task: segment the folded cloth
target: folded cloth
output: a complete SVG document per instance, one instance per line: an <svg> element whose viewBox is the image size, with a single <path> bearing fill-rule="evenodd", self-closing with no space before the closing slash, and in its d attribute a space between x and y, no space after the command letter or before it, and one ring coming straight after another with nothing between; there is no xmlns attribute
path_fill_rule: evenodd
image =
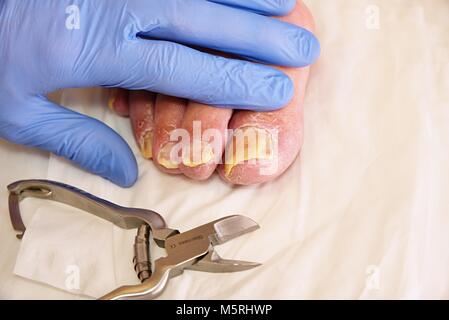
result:
<svg viewBox="0 0 449 320"><path fill-rule="evenodd" d="M60 204L50 203L52 204L42 204L37 210L27 228L15 268L14 273L23 277L48 284L55 287L75 294L93 297L99 297L123 284L138 283L133 268L132 260L133 256L132 247L135 232L124 231L94 216L88 215L79 210ZM117 243L129 244L127 246L117 244Z"/></svg>

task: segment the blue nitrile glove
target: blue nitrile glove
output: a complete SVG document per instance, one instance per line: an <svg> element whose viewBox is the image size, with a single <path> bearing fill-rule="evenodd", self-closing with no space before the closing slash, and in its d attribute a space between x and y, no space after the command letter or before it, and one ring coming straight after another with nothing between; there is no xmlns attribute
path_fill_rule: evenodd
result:
<svg viewBox="0 0 449 320"><path fill-rule="evenodd" d="M83 168L102 176L121 186L131 186L137 178L136 160L126 142L109 127L94 119L71 111L47 100L46 94L62 88L99 86L124 88L132 90L144 89L214 105L263 110L268 106L276 108L286 104L291 99L293 88L290 79L281 72L269 67L253 63L219 57L192 49L180 43L210 48L243 56L256 61L288 66L302 66L312 63L318 55L319 45L315 37L305 30L250 11L255 11L265 14L287 12L292 6L292 1L266 0L239 0L239 8L234 8L236 0L219 0L220 4L203 0L0 0L0 137L15 143L41 148L72 160Z"/></svg>

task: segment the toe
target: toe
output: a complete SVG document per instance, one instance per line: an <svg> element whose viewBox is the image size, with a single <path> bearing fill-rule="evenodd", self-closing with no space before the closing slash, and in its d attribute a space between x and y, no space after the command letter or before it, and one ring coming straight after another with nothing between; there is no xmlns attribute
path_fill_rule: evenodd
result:
<svg viewBox="0 0 449 320"><path fill-rule="evenodd" d="M163 172L171 174L180 174L179 166L182 161L181 157L182 146L179 140L180 133L182 122L186 108L187 101L183 99L159 94L156 99L155 112L155 127L153 143L153 147L154 161L157 167Z"/></svg>
<svg viewBox="0 0 449 320"><path fill-rule="evenodd" d="M129 98L128 91L123 89L116 88L112 88L110 92L108 103L108 107L119 115L124 117L128 117L129 115Z"/></svg>
<svg viewBox="0 0 449 320"><path fill-rule="evenodd" d="M301 148L303 136L303 104L309 73L309 68L281 68L293 80L295 87L295 94L293 100L282 109L267 113L244 111L235 112L229 126L233 133L225 150L225 163L218 168L220 176L226 181L232 184L243 185L257 184L273 180L285 172L297 157ZM309 10L299 1L298 5L291 14L280 19L292 23L313 31L313 20Z"/></svg>
<svg viewBox="0 0 449 320"><path fill-rule="evenodd" d="M154 124L154 114L155 94L145 91L129 91L129 113L135 138L142 155L145 159L151 159L152 157L153 134Z"/></svg>
<svg viewBox="0 0 449 320"><path fill-rule="evenodd" d="M151 159L153 156L153 140L154 118L154 102L155 96L153 93L145 91L129 91L129 117L130 117L135 139L142 155L146 159Z"/></svg>
<svg viewBox="0 0 449 320"><path fill-rule="evenodd" d="M226 142L227 129L229 121L232 115L233 111L229 109L217 108L190 101L183 120L183 127L188 133L190 137L190 142L185 151L180 169L183 174L191 179L200 180L206 180L211 176L222 159L222 156Z"/></svg>

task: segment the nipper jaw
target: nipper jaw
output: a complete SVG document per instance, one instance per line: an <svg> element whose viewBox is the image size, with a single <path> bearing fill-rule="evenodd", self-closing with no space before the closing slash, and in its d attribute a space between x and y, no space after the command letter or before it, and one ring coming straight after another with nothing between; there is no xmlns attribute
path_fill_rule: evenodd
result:
<svg viewBox="0 0 449 320"><path fill-rule="evenodd" d="M166 224L161 215L151 210L122 207L71 186L57 182L45 180L27 180L16 182L8 186L10 215L13 228L20 233L16 236L21 239L26 229L21 217L19 204L21 200L27 197L33 197L60 202L80 209L111 222L122 229L138 229L134 247L135 256L134 261L136 273L142 283L138 285L123 286L107 294L100 299L110 300L127 299L154 299L162 293L170 279L183 273L185 269L207 272L236 272L250 269L260 265L256 263L243 261L222 259L214 249L215 246L222 244L244 234L251 232L259 228L258 224L249 218L239 215L228 216L203 225L182 233L175 229L167 228ZM166 256L155 260L153 269L149 245L151 237L158 246L166 250Z"/></svg>

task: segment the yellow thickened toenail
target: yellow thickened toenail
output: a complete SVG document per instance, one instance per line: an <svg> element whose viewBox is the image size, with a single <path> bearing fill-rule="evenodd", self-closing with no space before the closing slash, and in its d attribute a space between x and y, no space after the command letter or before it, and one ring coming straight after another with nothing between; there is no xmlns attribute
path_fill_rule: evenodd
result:
<svg viewBox="0 0 449 320"><path fill-rule="evenodd" d="M267 160L272 160L273 158L274 143L272 134L268 130L252 127L244 127L246 128L239 129L235 131L231 141L226 151L224 170L226 176L230 176L234 167L246 161Z"/></svg>
<svg viewBox="0 0 449 320"><path fill-rule="evenodd" d="M144 136L142 140L141 146L141 150L142 156L146 159L152 159L152 155L153 139L153 133L152 131L148 131Z"/></svg>
<svg viewBox="0 0 449 320"><path fill-rule="evenodd" d="M167 169L178 169L179 167L179 162L178 160L173 158L175 156L172 152L173 148L176 144L177 143L170 142L163 146L160 150L158 155L158 159L157 159L159 164Z"/></svg>
<svg viewBox="0 0 449 320"><path fill-rule="evenodd" d="M193 168L206 164L213 160L215 155L213 148L210 144L202 141L196 141L195 143L194 141L190 152L186 152L183 157L183 165L188 167Z"/></svg>

